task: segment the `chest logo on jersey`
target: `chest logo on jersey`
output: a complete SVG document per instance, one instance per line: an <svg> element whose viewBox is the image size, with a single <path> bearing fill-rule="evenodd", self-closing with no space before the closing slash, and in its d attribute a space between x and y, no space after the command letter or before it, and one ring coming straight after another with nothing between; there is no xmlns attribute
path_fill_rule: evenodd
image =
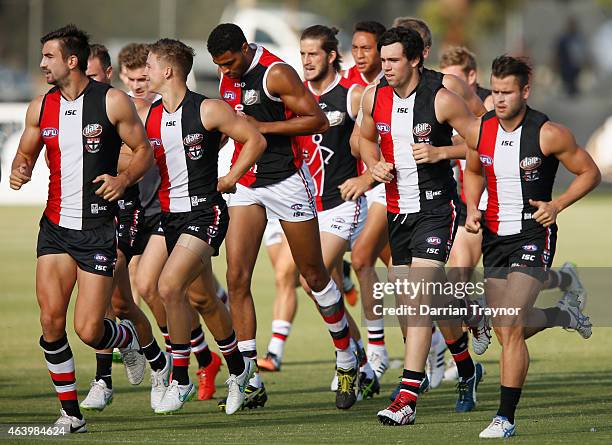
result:
<svg viewBox="0 0 612 445"><path fill-rule="evenodd" d="M86 150L90 153L98 153L101 147L100 142L101 140L99 136L103 133L103 126L97 123L92 123L94 124L89 124L84 127L82 133L86 140L84 145Z"/></svg>
<svg viewBox="0 0 612 445"><path fill-rule="evenodd" d="M520 168L524 171L523 179L528 182L535 181L539 179L539 174L538 167L543 163L540 157L535 156L533 157L526 157L521 160L519 164Z"/></svg>
<svg viewBox="0 0 612 445"><path fill-rule="evenodd" d="M223 99L226 101L234 101L236 98L236 93L230 90L226 90L223 94Z"/></svg>
<svg viewBox="0 0 612 445"><path fill-rule="evenodd" d="M43 139L50 139L58 136L58 129L56 128L50 127L46 127L48 128L43 128L41 131L41 135Z"/></svg>
<svg viewBox="0 0 612 445"><path fill-rule="evenodd" d="M388 134L391 130L391 128L389 124L382 122L378 122L377 124L376 122L376 127L379 133L379 134L383 135L384 134Z"/></svg>
<svg viewBox="0 0 612 445"><path fill-rule="evenodd" d="M198 160L202 158L203 154L203 150L201 144L203 140L203 134L199 133L191 134L184 137L183 142L187 149L186 153L190 160Z"/></svg>
<svg viewBox="0 0 612 445"><path fill-rule="evenodd" d="M260 92L257 90L243 90L243 98L242 103L246 106L248 106L260 103Z"/></svg>
<svg viewBox="0 0 612 445"><path fill-rule="evenodd" d="M342 124L344 123L346 113L339 111L329 111L325 113L330 125L330 127L343 125Z"/></svg>
<svg viewBox="0 0 612 445"><path fill-rule="evenodd" d="M490 156L484 155L480 155L480 160L483 165L483 166L488 167L493 165L493 160Z"/></svg>
<svg viewBox="0 0 612 445"><path fill-rule="evenodd" d="M419 123L413 127L413 133L416 143L429 143L429 135L432 130L430 123Z"/></svg>

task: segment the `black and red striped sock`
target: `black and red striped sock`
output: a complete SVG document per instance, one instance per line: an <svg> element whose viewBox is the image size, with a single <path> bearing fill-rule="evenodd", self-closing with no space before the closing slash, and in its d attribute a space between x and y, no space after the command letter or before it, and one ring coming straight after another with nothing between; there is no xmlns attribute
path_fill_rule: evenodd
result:
<svg viewBox="0 0 612 445"><path fill-rule="evenodd" d="M408 398L410 407L414 410L415 409L419 393L419 389L422 381L425 377L425 372L418 372L404 369L400 386L400 395L402 394Z"/></svg>
<svg viewBox="0 0 612 445"><path fill-rule="evenodd" d="M468 335L465 331L462 336L457 340L453 342L446 341L447 346L452 355L455 362L456 363L459 376L465 380L469 379L474 375L475 369L474 364L468 349Z"/></svg>
<svg viewBox="0 0 612 445"><path fill-rule="evenodd" d="M198 363L199 368L205 367L209 365L212 360L212 356L208 345L205 339L205 335L200 324L193 330L192 330L190 339L192 353L196 356Z"/></svg>
<svg viewBox="0 0 612 445"><path fill-rule="evenodd" d="M75 374L75 369L73 355L65 334L61 339L53 342L47 342L41 335L39 344L43 350L48 370L63 410L69 415L82 419L82 416L78 405Z"/></svg>
<svg viewBox="0 0 612 445"><path fill-rule="evenodd" d="M167 326L159 326L159 328L164 338L164 340L166 352L171 353L172 351L171 343L169 334Z"/></svg>
<svg viewBox="0 0 612 445"><path fill-rule="evenodd" d="M221 340L215 340L226 361L230 373L237 376L243 374L245 365L243 355L238 348L238 343L234 331L231 334L228 338Z"/></svg>
<svg viewBox="0 0 612 445"><path fill-rule="evenodd" d="M105 318L103 322L104 328L104 333L102 339L99 344L95 346L95 349L99 350L115 348L125 348L131 343L133 338L131 330L123 325L119 324L112 320Z"/></svg>
<svg viewBox="0 0 612 445"><path fill-rule="evenodd" d="M190 344L181 344L171 343L173 363L172 380L176 380L179 385L188 385L190 381L188 373L190 350Z"/></svg>
<svg viewBox="0 0 612 445"><path fill-rule="evenodd" d="M108 389L112 389L112 353L96 352L96 370L95 381L102 380L106 383Z"/></svg>

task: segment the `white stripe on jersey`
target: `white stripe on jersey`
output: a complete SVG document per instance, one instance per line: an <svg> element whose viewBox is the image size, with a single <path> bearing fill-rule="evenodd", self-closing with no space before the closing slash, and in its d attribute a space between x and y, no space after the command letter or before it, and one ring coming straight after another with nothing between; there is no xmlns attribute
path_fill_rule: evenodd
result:
<svg viewBox="0 0 612 445"><path fill-rule="evenodd" d="M61 182L61 201L59 226L77 230L82 230L83 211L90 213L90 209L83 209L83 138L82 134L83 102L85 95L82 95L74 101L69 101L62 97L60 99L58 143L61 156L60 164Z"/></svg>
<svg viewBox="0 0 612 445"><path fill-rule="evenodd" d="M413 130L413 124L414 106L416 95L414 93L407 98L402 99L394 93L393 96L393 108L391 120L391 130L393 142L394 157L394 161L399 198L398 203L400 213L414 213L420 211L420 199L419 182L416 162L413 156L412 145L414 143Z"/></svg>
<svg viewBox="0 0 612 445"><path fill-rule="evenodd" d="M520 146L522 126L511 132L507 132L499 125L494 154L494 169L497 185L497 195L499 206L499 224L498 235L507 235L521 232L522 220L523 202L521 182L521 173L519 168L520 160Z"/></svg>
<svg viewBox="0 0 612 445"><path fill-rule="evenodd" d="M165 110L163 110L161 122L161 137L164 150L169 182L169 198L170 212L189 212L191 208L188 185L188 173L182 135L182 106L173 113L169 113Z"/></svg>

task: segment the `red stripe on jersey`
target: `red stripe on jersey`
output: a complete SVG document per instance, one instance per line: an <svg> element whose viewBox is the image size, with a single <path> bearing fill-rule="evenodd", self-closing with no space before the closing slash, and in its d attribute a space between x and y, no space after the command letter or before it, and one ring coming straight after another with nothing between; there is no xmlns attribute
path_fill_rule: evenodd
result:
<svg viewBox="0 0 612 445"><path fill-rule="evenodd" d="M61 153L59 145L59 119L61 95L59 89L53 93L47 95L44 101L41 111L43 115L39 126L43 141L46 147L50 173L47 205L44 214L55 224L59 224L60 220L61 200Z"/></svg>
<svg viewBox="0 0 612 445"><path fill-rule="evenodd" d="M368 86L368 84L364 79L360 72L358 70L356 65L354 65L354 66L347 70L343 73L343 77L353 83L356 83L363 86Z"/></svg>
<svg viewBox="0 0 612 445"><path fill-rule="evenodd" d="M460 197L462 202L466 203L466 201L464 189L463 185L464 177L464 170L462 165L461 160L457 159L458 160L455 160L458 170L459 175L458 176L461 192Z"/></svg>
<svg viewBox="0 0 612 445"><path fill-rule="evenodd" d="M391 126L392 122L393 102L393 88L389 86L378 88L373 116L381 140L380 144L383 157L388 163L395 164L394 151L394 146ZM385 186L386 190L387 210L392 213L399 213L399 193L396 176L392 181Z"/></svg>
<svg viewBox="0 0 612 445"><path fill-rule="evenodd" d="M497 187L497 180L494 169L494 156L499 125L497 117L492 117L482 123L480 139L478 146L478 150L486 175L488 198L487 208L485 212L485 219L487 226L492 232L497 233L499 228L499 205Z"/></svg>
<svg viewBox="0 0 612 445"><path fill-rule="evenodd" d="M146 125L147 135L154 150L155 159L159 169L161 182L158 194L160 203L161 210L165 212L170 212L170 183L169 174L166 162L165 152L161 135L161 124L163 113L163 107L161 103L152 109L147 120Z"/></svg>

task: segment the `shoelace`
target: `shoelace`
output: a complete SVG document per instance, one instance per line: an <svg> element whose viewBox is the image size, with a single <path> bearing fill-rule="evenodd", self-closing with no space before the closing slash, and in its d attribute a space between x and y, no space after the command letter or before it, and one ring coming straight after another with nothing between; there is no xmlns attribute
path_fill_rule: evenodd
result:
<svg viewBox="0 0 612 445"><path fill-rule="evenodd" d="M392 403L387 409L393 412L397 412L404 408L408 405L406 401L401 397L396 397L396 398Z"/></svg>
<svg viewBox="0 0 612 445"><path fill-rule="evenodd" d="M459 394L459 399L460 401L464 401L469 393L469 386L467 382L462 380L461 380L456 384L457 391Z"/></svg>
<svg viewBox="0 0 612 445"><path fill-rule="evenodd" d="M132 350L129 350L122 353L124 363L128 366L132 366L136 364L137 362L137 355L136 357L137 352Z"/></svg>
<svg viewBox="0 0 612 445"><path fill-rule="evenodd" d="M354 384L354 379L351 375L345 374L343 374L338 377L338 383L340 391L345 393L350 392L353 390Z"/></svg>

